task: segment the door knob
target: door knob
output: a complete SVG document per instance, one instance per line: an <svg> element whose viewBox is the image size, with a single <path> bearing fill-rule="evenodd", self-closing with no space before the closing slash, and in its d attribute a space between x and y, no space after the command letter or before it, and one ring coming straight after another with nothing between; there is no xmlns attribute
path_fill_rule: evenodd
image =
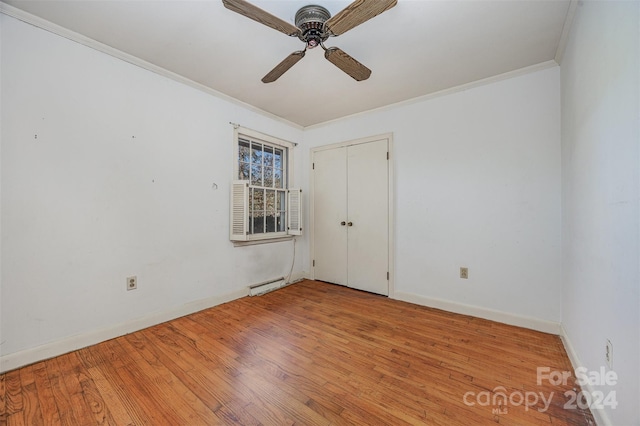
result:
<svg viewBox="0 0 640 426"><path fill-rule="evenodd" d="M346 224L345 220L344 222L343 220L340 224L341 226L345 226Z"/></svg>
<svg viewBox="0 0 640 426"><path fill-rule="evenodd" d="M347 226L348 225L349 226L353 226L353 223L352 222L348 222Z"/></svg>

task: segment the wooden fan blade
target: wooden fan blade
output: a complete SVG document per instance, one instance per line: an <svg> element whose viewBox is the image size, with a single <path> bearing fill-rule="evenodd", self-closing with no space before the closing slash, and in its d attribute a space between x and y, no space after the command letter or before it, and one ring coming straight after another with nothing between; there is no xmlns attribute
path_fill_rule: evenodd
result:
<svg viewBox="0 0 640 426"><path fill-rule="evenodd" d="M294 65L301 59L305 56L305 51L298 51L294 52L287 57L266 75L262 79L262 83L270 83L276 80Z"/></svg>
<svg viewBox="0 0 640 426"><path fill-rule="evenodd" d="M297 36L300 34L300 30L295 26L279 18L244 0L221 0L226 8L279 31L290 36Z"/></svg>
<svg viewBox="0 0 640 426"><path fill-rule="evenodd" d="M393 7L397 4L397 0L356 0L344 9L326 21L325 26L328 32L335 36L340 35L372 18Z"/></svg>
<svg viewBox="0 0 640 426"><path fill-rule="evenodd" d="M325 52L325 58L356 80L360 81L368 79L371 73L371 70L337 47L330 47Z"/></svg>

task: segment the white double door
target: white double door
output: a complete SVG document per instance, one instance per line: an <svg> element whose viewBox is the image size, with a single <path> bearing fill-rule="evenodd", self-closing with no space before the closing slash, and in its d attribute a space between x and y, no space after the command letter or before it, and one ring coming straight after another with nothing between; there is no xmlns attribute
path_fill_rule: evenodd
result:
<svg viewBox="0 0 640 426"><path fill-rule="evenodd" d="M385 138L351 145L313 151L313 161L314 263L314 278L320 280L384 295L389 295L389 166L388 162L389 140Z"/></svg>

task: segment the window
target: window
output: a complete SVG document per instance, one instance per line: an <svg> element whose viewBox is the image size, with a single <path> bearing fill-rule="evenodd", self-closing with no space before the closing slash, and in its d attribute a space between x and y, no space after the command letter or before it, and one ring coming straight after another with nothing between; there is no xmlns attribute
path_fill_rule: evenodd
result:
<svg viewBox="0 0 640 426"><path fill-rule="evenodd" d="M260 234L280 232L285 232L286 202L286 191L287 187L284 183L286 179L286 163L287 149L260 141L240 137L238 140L239 180L249 180L249 234Z"/></svg>
<svg viewBox="0 0 640 426"><path fill-rule="evenodd" d="M255 240L285 237L289 235L298 235L302 232L299 221L300 205L300 191L289 189L289 175L292 165L290 155L294 144L239 127L236 131L236 146L237 160L235 166L235 180L232 185L231 220L231 240L238 241Z"/></svg>

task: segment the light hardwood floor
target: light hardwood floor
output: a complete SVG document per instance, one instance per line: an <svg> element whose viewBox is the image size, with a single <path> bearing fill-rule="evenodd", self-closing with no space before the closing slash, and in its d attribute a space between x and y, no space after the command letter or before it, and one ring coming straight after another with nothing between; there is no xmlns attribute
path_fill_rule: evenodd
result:
<svg viewBox="0 0 640 426"><path fill-rule="evenodd" d="M557 336L391 300L384 297L319 282L305 281L262 296L248 297L55 358L0 375L0 424L123 425L213 425L217 424L276 425L383 424L470 425L492 424L521 425L593 425L589 410L563 408L569 399L564 393L579 390L572 378L564 385L552 386L547 379L537 385L537 367L549 367L551 371L573 371L565 351ZM493 398L502 391L507 398ZM546 409L542 398L552 401Z"/></svg>

